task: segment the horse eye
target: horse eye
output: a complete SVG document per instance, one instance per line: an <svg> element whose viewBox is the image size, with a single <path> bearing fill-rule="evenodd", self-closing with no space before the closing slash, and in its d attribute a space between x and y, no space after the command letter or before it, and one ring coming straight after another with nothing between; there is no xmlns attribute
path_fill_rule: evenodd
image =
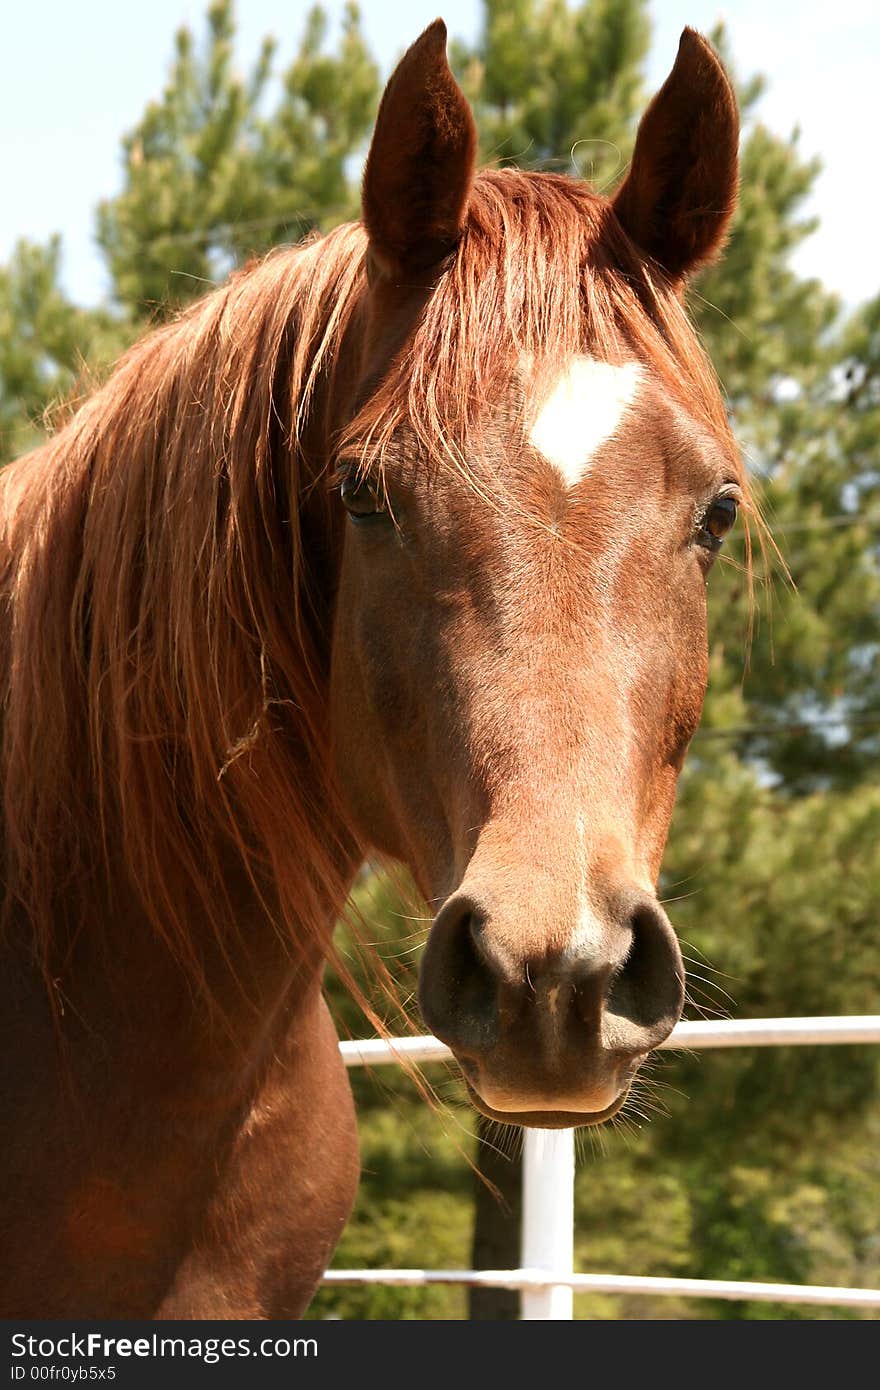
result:
<svg viewBox="0 0 880 1390"><path fill-rule="evenodd" d="M704 516L697 539L699 543L712 550L719 549L724 538L731 530L737 518L738 507L735 498L728 496L722 496L715 499Z"/></svg>
<svg viewBox="0 0 880 1390"><path fill-rule="evenodd" d="M378 515L386 510L374 481L368 478L359 478L353 474L343 478L340 487L340 498L346 509L353 518L358 519Z"/></svg>

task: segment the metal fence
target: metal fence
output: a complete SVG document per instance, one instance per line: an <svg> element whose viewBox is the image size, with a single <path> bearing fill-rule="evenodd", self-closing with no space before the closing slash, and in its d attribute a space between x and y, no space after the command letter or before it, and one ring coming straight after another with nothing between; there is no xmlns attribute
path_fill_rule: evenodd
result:
<svg viewBox="0 0 880 1390"><path fill-rule="evenodd" d="M717 1298L721 1299L880 1308L880 1290L701 1279L648 1277L573 1272L574 1210L574 1130L525 1130L521 1267L513 1270L336 1269L326 1272L325 1283L406 1285L457 1284L520 1289L523 1319L572 1319L575 1291ZM669 1049L698 1050L747 1046L880 1044L880 1015L853 1017L786 1018L680 1023L661 1047ZM452 1053L435 1038L429 1036L344 1042L339 1045L347 1067L450 1060Z"/></svg>

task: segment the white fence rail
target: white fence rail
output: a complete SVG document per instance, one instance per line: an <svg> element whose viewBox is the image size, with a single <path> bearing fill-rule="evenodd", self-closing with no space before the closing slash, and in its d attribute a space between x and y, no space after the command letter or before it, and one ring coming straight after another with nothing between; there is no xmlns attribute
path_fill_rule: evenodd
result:
<svg viewBox="0 0 880 1390"><path fill-rule="evenodd" d="M325 1284L382 1284L402 1286L446 1284L520 1289L523 1319L572 1319L574 1292L604 1292L880 1308L880 1290L755 1282L574 1273L573 1266L574 1199L574 1130L525 1130L523 1181L522 1268L504 1271L388 1269L327 1271ZM692 1050L750 1046L857 1044L880 1044L880 1015L848 1017L787 1018L679 1023L662 1048ZM427 1036L341 1042L342 1057L348 1067L450 1060L452 1054L438 1039Z"/></svg>
<svg viewBox="0 0 880 1390"><path fill-rule="evenodd" d="M745 1046L880 1043L880 1015L867 1016L849 1016L755 1019L709 1022L680 1022L659 1048L671 1050L699 1050ZM421 1063L450 1060L453 1053L441 1042L430 1035L389 1039L367 1039L341 1042L340 1050L347 1066L398 1064L402 1061Z"/></svg>

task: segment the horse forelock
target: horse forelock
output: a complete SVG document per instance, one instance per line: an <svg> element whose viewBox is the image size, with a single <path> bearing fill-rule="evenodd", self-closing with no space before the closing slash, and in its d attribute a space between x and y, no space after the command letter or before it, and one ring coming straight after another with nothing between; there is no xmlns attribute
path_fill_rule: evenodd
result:
<svg viewBox="0 0 880 1390"><path fill-rule="evenodd" d="M400 427L405 424L416 436L420 457L443 465L455 458L460 469L474 456L491 406L503 400L524 361L530 365L536 404L568 362L581 355L612 363L639 361L649 367L684 408L734 453L732 435L716 375L687 316L676 285L638 250L619 224L610 201L585 184L564 176L503 169L482 171L474 182L460 245L441 273L413 332L382 383L347 428L339 448L368 467L380 466Z"/></svg>

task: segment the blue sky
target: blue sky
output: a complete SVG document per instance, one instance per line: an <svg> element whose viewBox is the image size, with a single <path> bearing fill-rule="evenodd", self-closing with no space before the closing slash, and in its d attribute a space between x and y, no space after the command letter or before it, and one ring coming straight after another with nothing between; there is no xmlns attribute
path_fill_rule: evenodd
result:
<svg viewBox="0 0 880 1390"><path fill-rule="evenodd" d="M18 236L42 241L55 230L63 233L65 284L81 303L98 301L105 287L100 258L93 245L93 211L99 199L112 195L120 184L119 137L136 123L147 101L162 89L176 27L185 22L200 31L206 0L151 0L145 5L112 0L57 0L31 5L20 1L4 13L5 69L0 87L0 149L5 197L0 208L0 260L6 260ZM740 73L765 72L770 85L759 112L781 134L800 126L802 150L822 156L824 167L812 209L821 219L821 229L799 253L796 264L801 273L818 275L853 304L880 289L876 226L880 208L872 132L877 130L877 87L880 80L880 5L871 0L653 0L654 38L648 74L654 87L663 80L674 57L679 33L686 23L708 31L720 16L726 21ZM366 35L385 70L428 22L441 13L453 34L474 38L480 23L479 0L361 0ZM282 61L291 51L308 7L304 0L238 0L240 59L247 64L267 31L280 38ZM328 0L330 14L341 13L341 0Z"/></svg>

